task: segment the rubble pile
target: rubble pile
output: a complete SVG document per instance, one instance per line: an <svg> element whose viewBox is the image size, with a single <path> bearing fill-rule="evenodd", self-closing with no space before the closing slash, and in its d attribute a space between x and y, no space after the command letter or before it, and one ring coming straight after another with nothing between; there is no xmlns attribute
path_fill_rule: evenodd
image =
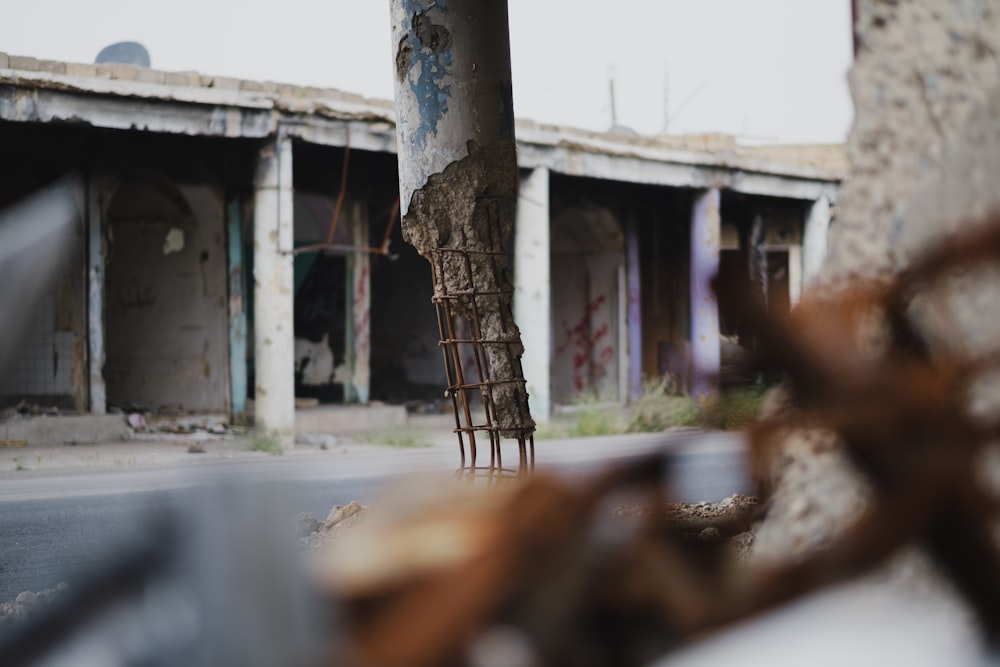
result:
<svg viewBox="0 0 1000 667"><path fill-rule="evenodd" d="M345 505L335 505L331 510L325 520L321 521L311 513L302 513L297 516L296 533L299 539L300 546L313 550L318 549L336 540L359 525L372 508L353 501Z"/></svg>
<svg viewBox="0 0 1000 667"><path fill-rule="evenodd" d="M55 587L37 592L25 591L18 594L12 601L0 602L0 627L8 623L21 620L36 612L55 599L69 591L69 584L62 582Z"/></svg>

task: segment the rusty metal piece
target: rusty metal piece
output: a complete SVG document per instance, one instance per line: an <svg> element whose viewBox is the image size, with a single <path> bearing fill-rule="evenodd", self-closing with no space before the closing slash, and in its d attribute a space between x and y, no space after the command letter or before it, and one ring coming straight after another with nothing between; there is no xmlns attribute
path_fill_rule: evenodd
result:
<svg viewBox="0 0 1000 667"><path fill-rule="evenodd" d="M495 626L508 627L523 635L535 658L530 664L562 665L583 664L627 666L645 664L716 613L698 569L711 567L706 554L719 549L708 544L696 553L674 549L674 535L661 529L665 511L654 512L629 524L624 533L614 528L622 521L609 516L606 501L620 491L631 491L648 500L651 507L663 507L664 491L660 485L668 459L658 455L620 466L577 485L544 473L488 488L460 483L446 489L438 479L431 487L388 498L367 524L320 558L315 571L320 587L342 605L347 654L334 655L329 664L352 664L371 667L465 665L468 647ZM654 590L643 581L666 581L675 577L686 584Z"/></svg>
<svg viewBox="0 0 1000 667"><path fill-rule="evenodd" d="M500 444L504 432L510 432L509 426L502 429L497 417L497 386L516 382L523 391L525 384L522 373L515 379L499 380L492 375L487 346L505 348L510 359L520 357L519 341L489 339L484 336L479 305L480 297L510 296L514 290L480 290L475 287L471 257L475 255L485 262L501 261L505 266L510 259L505 253L442 248L434 252L432 261L435 295L432 300L436 309L442 354L447 380L446 396L452 401L461 460L460 474L513 475L528 474L534 470L535 456L533 436L534 424L529 414L521 409L517 426L518 463L516 468L504 468ZM477 434L489 441L490 457L489 466L477 466ZM464 275L456 276L453 272L456 265L464 269ZM467 366L471 360L475 377L468 377ZM469 446L469 462L466 466L466 438ZM458 258L458 262L448 262L447 257Z"/></svg>
<svg viewBox="0 0 1000 667"><path fill-rule="evenodd" d="M343 150L343 161L342 165L340 186L332 218L325 241L327 245L332 244L335 236L346 193L349 169L350 145L350 130L349 126L345 126L345 144Z"/></svg>

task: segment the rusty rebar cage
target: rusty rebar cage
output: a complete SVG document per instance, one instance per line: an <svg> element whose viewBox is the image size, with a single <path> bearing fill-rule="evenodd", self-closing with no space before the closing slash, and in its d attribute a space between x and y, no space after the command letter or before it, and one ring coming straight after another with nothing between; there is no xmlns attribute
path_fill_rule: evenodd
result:
<svg viewBox="0 0 1000 667"><path fill-rule="evenodd" d="M447 380L447 395L452 401L461 460L460 475L515 476L528 474L534 470L535 456L533 435L534 423L525 409L518 403L515 424L501 424L498 418L497 401L500 385L519 384L521 392L526 389L520 365L520 338L509 340L485 336L480 309L485 304L510 303L514 289L482 290L475 287L473 265L486 266L496 274L501 264L508 267L510 259L505 253L464 249L441 248L433 253L432 265L435 294L432 300L435 305L439 330L439 339ZM487 346L505 353L507 359L515 363L517 371L511 379L494 378ZM516 469L503 466L501 440L505 435L517 441L519 458ZM477 466L477 437L488 440L490 448L489 465ZM466 440L469 451L468 465L466 455Z"/></svg>

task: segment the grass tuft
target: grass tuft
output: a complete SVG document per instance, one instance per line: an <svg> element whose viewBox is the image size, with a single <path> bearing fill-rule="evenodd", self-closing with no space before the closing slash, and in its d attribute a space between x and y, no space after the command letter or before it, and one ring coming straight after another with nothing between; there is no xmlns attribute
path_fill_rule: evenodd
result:
<svg viewBox="0 0 1000 667"><path fill-rule="evenodd" d="M727 390L714 399L700 403L685 394L680 393L672 383L666 380L645 383L641 396L631 407L625 408L590 395L584 395L571 405L566 413L539 427L534 434L535 440L646 432L657 432L680 427L694 427L712 430L737 430L751 425L759 414L767 387L752 387Z"/></svg>
<svg viewBox="0 0 1000 667"><path fill-rule="evenodd" d="M369 434L366 436L365 441L369 444L392 447L409 448L429 447L431 444L427 439L420 434L407 430L395 430Z"/></svg>
<svg viewBox="0 0 1000 667"><path fill-rule="evenodd" d="M258 433L253 436L249 443L248 448L251 451L268 453L276 456L284 453L279 441L274 437L267 435Z"/></svg>
<svg viewBox="0 0 1000 667"><path fill-rule="evenodd" d="M701 417L702 427L720 430L735 430L745 428L753 424L760 412L768 387L745 387L724 392L715 400L705 405Z"/></svg>
<svg viewBox="0 0 1000 667"><path fill-rule="evenodd" d="M627 430L631 432L656 432L675 427L691 427L701 425L699 411L689 396L675 393L671 384L664 380L645 383L641 395L633 407Z"/></svg>

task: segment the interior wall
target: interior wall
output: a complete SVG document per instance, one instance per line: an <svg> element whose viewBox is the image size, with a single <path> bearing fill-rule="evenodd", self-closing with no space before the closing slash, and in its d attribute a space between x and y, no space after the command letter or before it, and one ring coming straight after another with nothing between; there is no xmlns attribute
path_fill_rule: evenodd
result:
<svg viewBox="0 0 1000 667"><path fill-rule="evenodd" d="M369 248L380 249L388 235L388 254L370 252L370 399L395 403L413 403L424 406L441 401L446 384L438 339L437 323L433 304L430 265L402 239L396 202L398 195L398 177L396 155L351 149L346 157L343 150L296 142L295 147L295 241L298 246L324 241L330 226L341 184L346 183L347 193L334 239L335 244L353 245L348 216L354 201L367 211ZM328 305L334 310L347 308L346 288L334 283L328 270ZM343 360L343 326L341 322L333 327L328 339L336 366ZM297 314L297 344L303 350L316 351L318 336L300 326ZM303 255L297 262L297 278L305 277L305 271L315 260L315 255ZM345 260L346 251L334 251L323 261L336 271L335 262ZM340 400L333 392L319 397ZM335 387L340 388L339 379L335 378ZM297 312L301 300L297 295Z"/></svg>
<svg viewBox="0 0 1000 667"><path fill-rule="evenodd" d="M552 378L552 401L558 404L568 404L585 394L605 400L619 400L619 347L626 343L619 340L621 305L619 301L621 269L625 262L623 223L608 207L584 203L570 206L553 217L551 224L551 270L553 331Z"/></svg>
<svg viewBox="0 0 1000 667"><path fill-rule="evenodd" d="M0 404L16 404L22 401L41 408L53 407L82 411L86 409L85 328L84 261L80 225L78 221L72 228L62 230L56 238L49 238L19 256L0 261L6 285L0 290L7 330L4 341L13 343L15 348L0 355Z"/></svg>
<svg viewBox="0 0 1000 667"><path fill-rule="evenodd" d="M345 393L346 323L347 250L335 250L300 252L294 257L294 280L295 302L294 306L295 332L296 396L317 398L324 402L343 402ZM320 193L298 188L294 194L294 244L299 248L325 242L336 210L336 196L331 193ZM345 194L332 243L342 246L351 246L350 230L354 208Z"/></svg>
<svg viewBox="0 0 1000 667"><path fill-rule="evenodd" d="M679 385L686 383L689 362L690 314L690 232L693 191L665 188L660 188L647 199L638 226L640 253L640 265L642 328L642 374L647 381L670 375Z"/></svg>
<svg viewBox="0 0 1000 667"><path fill-rule="evenodd" d="M768 282L766 299L769 313L775 317L785 317L791 309L790 289L791 268L788 260L794 256L801 262L802 253L789 253L789 248L801 248L808 203L800 201L723 192L721 209L723 220L720 259L720 282L737 281L745 284L749 279L749 259L746 253L751 226L757 217L763 221L765 230L763 245L766 252ZM719 303L721 334L728 339L724 343L737 343L748 350L752 346L748 326L733 315L737 308L727 302L725 289ZM797 275L803 274L800 265Z"/></svg>
<svg viewBox="0 0 1000 667"><path fill-rule="evenodd" d="M225 236L224 195L220 188L202 184L178 184L157 172L141 172L130 176L115 193L106 213L105 380L110 405L136 405L168 411L228 412L230 407L228 361L227 262Z"/></svg>
<svg viewBox="0 0 1000 667"><path fill-rule="evenodd" d="M86 270L83 205L81 198L78 218L53 227L52 232L16 252L4 253L11 248L3 233L17 225L30 224L32 213L21 206L28 200L37 200L47 188L60 179L74 174L82 180L84 174L85 148L81 129L68 127L0 123L0 145L4 145L4 158L0 164L0 245L0 264L0 317L4 318L0 338L0 405L16 405L22 401L39 408L57 407L61 410L86 411L88 401L86 342Z"/></svg>
<svg viewBox="0 0 1000 667"><path fill-rule="evenodd" d="M444 403L443 391L447 384L439 341L439 332L432 298L433 294L431 265L403 240L396 220L391 229L389 257L376 255L372 259L372 395L375 399L395 402ZM373 225L382 233L388 221L387 216Z"/></svg>

